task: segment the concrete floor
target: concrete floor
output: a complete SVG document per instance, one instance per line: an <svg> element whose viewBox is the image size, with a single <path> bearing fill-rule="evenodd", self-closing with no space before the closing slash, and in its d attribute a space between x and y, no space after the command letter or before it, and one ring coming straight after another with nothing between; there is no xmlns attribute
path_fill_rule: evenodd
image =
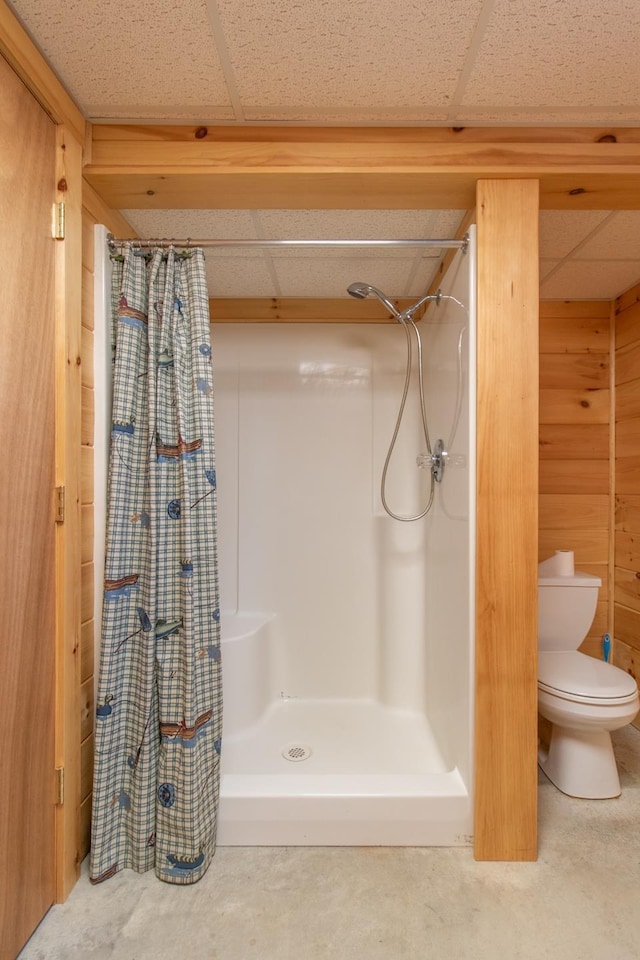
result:
<svg viewBox="0 0 640 960"><path fill-rule="evenodd" d="M193 888L163 885L150 873L142 876L126 871L98 887L90 887L85 873L66 904L52 909L20 955L20 960L274 960L432 960L636 960L640 955L640 926L637 907L640 881L640 733L630 727L613 735L624 794L616 801L581 801L564 796L540 776L540 857L535 864L475 863L468 848L220 848L206 877Z"/></svg>

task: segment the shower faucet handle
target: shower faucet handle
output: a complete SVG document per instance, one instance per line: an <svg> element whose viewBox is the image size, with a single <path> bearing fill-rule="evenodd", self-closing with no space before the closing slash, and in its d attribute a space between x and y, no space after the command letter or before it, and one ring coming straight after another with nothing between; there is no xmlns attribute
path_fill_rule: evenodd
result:
<svg viewBox="0 0 640 960"><path fill-rule="evenodd" d="M443 476L445 465L448 459L448 455L445 449L443 440L439 439L436 443L435 447L432 453L419 454L415 461L419 469L429 469L432 473L433 477L436 482L441 482Z"/></svg>

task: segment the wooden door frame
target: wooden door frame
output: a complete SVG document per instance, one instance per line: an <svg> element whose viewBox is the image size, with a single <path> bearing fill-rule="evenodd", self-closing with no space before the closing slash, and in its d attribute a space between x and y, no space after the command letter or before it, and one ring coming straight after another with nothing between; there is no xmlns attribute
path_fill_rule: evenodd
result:
<svg viewBox="0 0 640 960"><path fill-rule="evenodd" d="M51 185L52 204L65 202L65 239L53 241L55 250L55 486L65 488L65 522L55 524L55 636L56 654L55 765L63 771L63 802L56 805L56 900L64 901L77 881L80 866L78 853L80 780L80 487L79 467L81 396L80 338L81 310L81 247L82 157L86 125L83 116L4 2L0 0L0 52L56 125L55 181Z"/></svg>

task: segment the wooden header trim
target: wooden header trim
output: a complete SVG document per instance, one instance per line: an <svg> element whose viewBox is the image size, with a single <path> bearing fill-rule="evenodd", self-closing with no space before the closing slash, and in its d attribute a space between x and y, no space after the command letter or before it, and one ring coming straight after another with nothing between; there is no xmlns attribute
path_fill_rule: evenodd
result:
<svg viewBox="0 0 640 960"><path fill-rule="evenodd" d="M45 110L57 124L63 124L80 144L84 144L85 132L85 119L77 106L4 0L0 0L0 52Z"/></svg>
<svg viewBox="0 0 640 960"><path fill-rule="evenodd" d="M123 139L129 128L93 125L92 160L85 168L85 176L111 208L184 209L225 208L248 209L272 208L367 209L471 209L475 204L476 182L480 179L539 179L543 209L640 209L640 142L471 141L451 140L451 130L439 131L441 140L418 138L419 131L394 131L375 138L375 150L358 130L339 128L331 140L306 133L308 128L298 128L295 139L264 138L247 140L245 131L237 137L213 140L207 132L198 140L190 127L191 139L178 138L174 128L153 127L145 136L137 127L129 135L145 139Z"/></svg>

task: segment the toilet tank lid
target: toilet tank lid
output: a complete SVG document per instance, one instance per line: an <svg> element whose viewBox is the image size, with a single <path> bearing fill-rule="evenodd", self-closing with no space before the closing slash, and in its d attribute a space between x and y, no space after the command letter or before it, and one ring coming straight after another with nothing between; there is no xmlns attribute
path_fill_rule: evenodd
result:
<svg viewBox="0 0 640 960"><path fill-rule="evenodd" d="M581 571L576 571L574 575L570 576L543 576L538 578L538 586L544 586L591 587L600 587L602 583L601 578Z"/></svg>

